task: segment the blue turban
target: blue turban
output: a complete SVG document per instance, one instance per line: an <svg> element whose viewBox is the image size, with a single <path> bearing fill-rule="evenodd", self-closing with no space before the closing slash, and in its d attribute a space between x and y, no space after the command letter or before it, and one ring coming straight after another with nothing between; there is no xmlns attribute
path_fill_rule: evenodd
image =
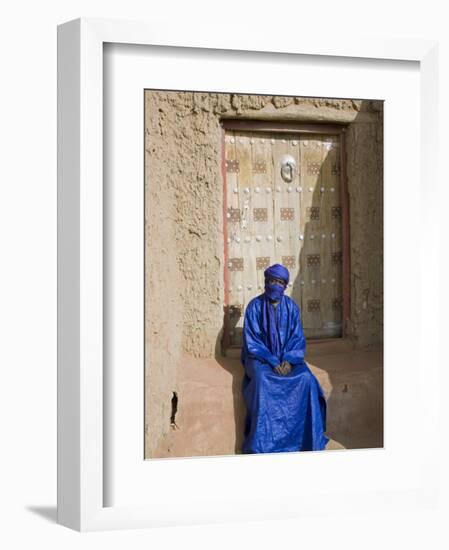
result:
<svg viewBox="0 0 449 550"><path fill-rule="evenodd" d="M271 277L278 278L284 280L288 285L289 279L289 272L287 268L280 264L272 264L274 265L268 267L264 272L264 277L267 278Z"/></svg>

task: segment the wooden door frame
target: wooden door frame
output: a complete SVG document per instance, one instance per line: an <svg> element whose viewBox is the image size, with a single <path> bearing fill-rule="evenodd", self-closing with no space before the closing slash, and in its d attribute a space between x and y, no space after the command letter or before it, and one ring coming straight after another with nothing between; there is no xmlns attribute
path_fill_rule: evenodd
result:
<svg viewBox="0 0 449 550"><path fill-rule="evenodd" d="M230 346L227 318L229 307L227 289L229 285L227 245L227 187L225 153L225 134L227 130L236 130L258 132L267 132L309 134L321 134L338 135L340 139L340 200L342 215L342 291L343 295L342 312L342 336L338 338L307 339L309 343L320 343L335 340L339 341L348 336L348 328L350 317L350 243L349 220L349 198L347 182L346 157L346 132L349 124L307 123L280 120L272 121L249 119L241 119L223 118L220 120L222 143L222 153L221 166L223 181L223 217L224 249L224 325L222 344L222 350L233 347L240 348L240 346Z"/></svg>

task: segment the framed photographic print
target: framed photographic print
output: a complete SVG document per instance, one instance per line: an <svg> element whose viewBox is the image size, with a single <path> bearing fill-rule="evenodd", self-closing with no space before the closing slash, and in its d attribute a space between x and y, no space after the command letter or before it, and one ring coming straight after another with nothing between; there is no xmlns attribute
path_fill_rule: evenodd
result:
<svg viewBox="0 0 449 550"><path fill-rule="evenodd" d="M305 38L236 34L232 39L211 29L199 39L158 29L156 24L82 19L58 27L58 522L78 530L88 530L275 518L286 508L288 517L415 508L437 506L437 404L432 387L438 376L437 350L429 346L439 329L415 319L437 319L437 283L429 289L425 282L436 269L435 236L437 115L434 80L440 69L435 42L370 40L348 44L338 40L316 42ZM410 453L409 443L419 428L430 443ZM399 345L413 338L414 347Z"/></svg>

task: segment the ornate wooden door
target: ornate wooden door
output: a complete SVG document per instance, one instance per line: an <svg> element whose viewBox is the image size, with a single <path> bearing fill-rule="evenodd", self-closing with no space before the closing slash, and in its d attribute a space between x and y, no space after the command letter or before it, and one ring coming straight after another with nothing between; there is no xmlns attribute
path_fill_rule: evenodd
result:
<svg viewBox="0 0 449 550"><path fill-rule="evenodd" d="M343 282L342 277L343 250L342 245L342 216L340 170L340 135L311 134L230 130L226 130L224 149L225 158L226 240L225 292L226 299L225 334L228 346L241 345L241 334L245 307L252 298L264 292L264 270L269 264L280 263L290 271L290 282L285 292L299 304L305 336L309 338L337 337L342 335Z"/></svg>

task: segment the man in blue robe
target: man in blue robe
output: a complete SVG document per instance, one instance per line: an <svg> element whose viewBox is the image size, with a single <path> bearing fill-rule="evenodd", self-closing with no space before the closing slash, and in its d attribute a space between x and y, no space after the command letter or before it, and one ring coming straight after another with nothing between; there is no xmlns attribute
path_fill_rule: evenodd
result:
<svg viewBox="0 0 449 550"><path fill-rule="evenodd" d="M241 361L245 370L242 386L243 394L247 409L244 434L243 453L266 453L315 450L323 450L329 440L324 433L326 429L326 403L324 393L318 381L304 360L306 344L301 322L299 306L283 292L289 281L289 271L281 264L274 264L265 270L265 292L249 301L245 312Z"/></svg>

